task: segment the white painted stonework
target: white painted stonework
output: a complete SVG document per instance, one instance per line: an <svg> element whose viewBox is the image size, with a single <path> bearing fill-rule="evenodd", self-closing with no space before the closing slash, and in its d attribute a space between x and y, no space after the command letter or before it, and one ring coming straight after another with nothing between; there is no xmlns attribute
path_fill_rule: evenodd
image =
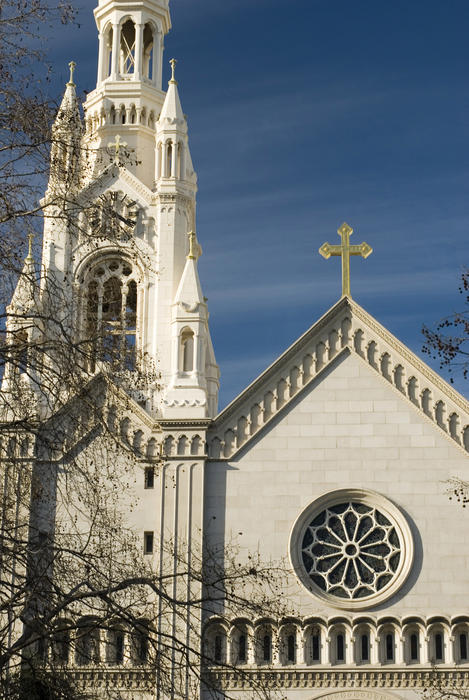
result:
<svg viewBox="0 0 469 700"><path fill-rule="evenodd" d="M469 686L468 517L446 496L447 479L468 476L469 403L351 299L345 296L218 416L219 373L210 337L207 306L196 266L201 249L194 236L197 181L189 150L188 132L174 75L165 94L161 82L164 37L171 27L168 0L102 1L95 11L100 43L97 88L87 97L82 142L90 150L79 195L84 204L80 221L84 236L56 220L52 209L45 220L42 265L63 287L73 309L73 326L77 339L83 337L89 288L118 274L128 295L136 288L135 346L140 369L149 373L146 386L134 387L131 376L117 388L129 397L126 428L130 440L140 440L142 458L131 475L122 509L133 498L138 503L128 518L137 535L152 531L160 547L166 542L200 551L236 540L241 559L258 550L263 558L286 561L285 585L294 614L286 620L233 618L229 609L203 621L192 644L202 644L212 661L205 670L235 697L250 698L249 678L263 681L282 698L338 700L390 700L419 697L422 688L430 682L433 662L463 688ZM335 557L343 594L335 595L332 575L322 591L321 582L310 585L304 549L314 558L314 542L306 536L310 523L327 509L351 502L363 507L360 534L328 535L321 531L322 522L313 528L323 556ZM91 238L97 221L87 213L90 203L106 201L106 197L120 201L121 217L137 219L131 233L118 241ZM134 24L136 51L130 60L118 46L129 19ZM353 563L371 588L353 597L346 597ZM79 121L74 85L68 84L61 110ZM144 470L160 452L153 491L144 488ZM10 308L27 313L27 291L19 286ZM141 689L135 673L131 697L149 700L157 695ZM124 683L124 668L109 668L114 684ZM184 630L174 623L171 633L186 634L191 627L190 610ZM127 144L127 153L113 151L117 136ZM163 574L169 564L154 557L155 570ZM10 380L7 370L2 388L7 392ZM375 539L366 540L372 526Z"/></svg>

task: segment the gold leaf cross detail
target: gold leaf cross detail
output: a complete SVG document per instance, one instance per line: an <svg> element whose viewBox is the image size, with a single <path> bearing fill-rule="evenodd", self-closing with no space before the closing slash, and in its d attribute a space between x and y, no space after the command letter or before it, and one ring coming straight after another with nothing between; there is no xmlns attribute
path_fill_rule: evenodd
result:
<svg viewBox="0 0 469 700"><path fill-rule="evenodd" d="M372 248L366 242L356 245L350 245L350 236L354 231L347 223L343 223L337 232L341 238L341 245L332 245L327 242L322 245L319 249L319 253L327 260L332 256L341 256L342 260L342 296L351 296L350 289L350 256L359 256L366 258L373 252Z"/></svg>

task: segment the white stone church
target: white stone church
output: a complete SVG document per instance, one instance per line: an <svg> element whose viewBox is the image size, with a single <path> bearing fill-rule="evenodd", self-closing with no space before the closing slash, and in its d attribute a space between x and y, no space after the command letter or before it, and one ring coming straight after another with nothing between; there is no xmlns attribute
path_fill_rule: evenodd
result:
<svg viewBox="0 0 469 700"><path fill-rule="evenodd" d="M438 672L441 683L464 689L469 686L469 540L461 510L447 495L447 480L468 475L469 403L353 300L347 287L348 254L369 254L368 249L343 244L344 293L338 302L219 414L217 406L219 372L210 336L208 310L197 268L201 248L195 232L197 178L190 155L187 122L181 106L174 66L166 93L162 88L163 41L171 26L169 0L100 0L95 15L99 36L97 88L87 96L83 125L71 75L54 129L63 135L63 147L52 154L52 172L58 161L73 177L82 169L75 232L46 209L41 265L46 277L56 280L74 311L68 319L79 341L104 328L109 335L108 352L119 356L130 418L121 429L143 456L134 465L136 507L132 511L132 527L155 571L163 575L167 563L158 556L167 541L190 562L192 552L234 541L241 531L240 556L257 551L267 561L286 561L285 585L294 613L285 616L237 614L221 609L201 619L193 642L203 650L202 674L209 674L221 697L253 698L255 687L267 688L272 697L293 699L384 700L419 697ZM162 694L139 685L139 673L122 653L106 657L98 639L96 652L101 674L109 673L114 686L128 689L128 697L150 700ZM48 285L32 289L21 278L10 307L10 332ZM71 672L91 678L91 661L69 654ZM132 383L133 370L153 366L159 378L137 386ZM164 622L176 636L195 633L189 610L185 625L178 620ZM68 147L74 135L87 153L78 164ZM3 392L23 380L16 370L5 371ZM202 682L185 697L208 697L211 692ZM86 371L98 374L103 360L96 356ZM30 254L25 263L25 272L36 269ZM344 241L351 232L341 228Z"/></svg>

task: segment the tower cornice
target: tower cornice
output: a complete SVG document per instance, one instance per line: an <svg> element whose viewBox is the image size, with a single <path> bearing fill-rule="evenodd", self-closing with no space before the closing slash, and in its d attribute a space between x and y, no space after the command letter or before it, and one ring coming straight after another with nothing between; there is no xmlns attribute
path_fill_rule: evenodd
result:
<svg viewBox="0 0 469 700"><path fill-rule="evenodd" d="M150 12L156 15L161 20L162 24L161 28L164 34L168 33L172 28L169 6L169 0L103 0L94 11L94 17L99 30L101 20L111 13L116 12L120 14L127 13L134 15L134 16L140 12Z"/></svg>

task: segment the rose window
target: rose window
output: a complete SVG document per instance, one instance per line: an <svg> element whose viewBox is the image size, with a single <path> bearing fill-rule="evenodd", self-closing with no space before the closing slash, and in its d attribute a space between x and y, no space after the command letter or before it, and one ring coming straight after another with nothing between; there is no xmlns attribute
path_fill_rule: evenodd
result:
<svg viewBox="0 0 469 700"><path fill-rule="evenodd" d="M325 508L310 524L305 533L302 544L302 556L304 565L309 576L325 592L343 598L362 598L382 589L392 578L397 569L401 556L399 541L395 528L389 520L376 509L362 503L348 502Z"/></svg>
<svg viewBox="0 0 469 700"><path fill-rule="evenodd" d="M339 607L352 608L368 607L391 594L397 589L409 572L412 560L412 538L408 525L396 507L378 494L356 490L342 490L322 497L305 510L293 528L291 544L291 556L293 565L304 585L313 593Z"/></svg>

